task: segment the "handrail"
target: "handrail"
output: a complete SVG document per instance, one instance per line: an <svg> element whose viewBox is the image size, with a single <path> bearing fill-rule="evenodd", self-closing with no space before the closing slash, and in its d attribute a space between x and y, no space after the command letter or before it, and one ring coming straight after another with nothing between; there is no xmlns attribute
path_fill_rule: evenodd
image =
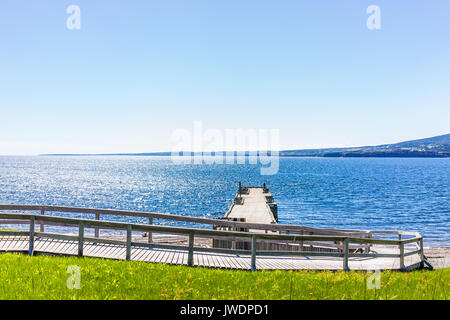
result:
<svg viewBox="0 0 450 320"><path fill-rule="evenodd" d="M100 215L109 215L135 217L154 219L169 220L205 224L243 229L248 229L297 232L307 232L321 234L350 235L353 233L356 235L369 235L377 233L412 235L416 236L418 234L414 232L387 230L388 231L370 230L340 229L327 229L315 228L299 225L273 224L251 223L199 217L194 217L162 213L149 212L131 211L107 209L99 209L76 207L55 206L47 205L29 205L7 204L0 204L0 211L8 210L13 211L40 211L43 216L47 211L56 212L91 214L96 214L95 220L100 220Z"/></svg>
<svg viewBox="0 0 450 320"><path fill-rule="evenodd" d="M258 233L235 231L214 230L154 225L111 221L50 216L32 214L0 213L0 219L23 220L29 220L30 228L29 233L29 255L33 254L35 236L42 236L53 237L59 239L78 239L78 255L83 256L83 242L114 243L114 240L107 239L84 237L84 228L112 228L126 230L126 243L118 242L126 245L126 260L130 260L131 246L147 247L174 248L188 251L188 265L193 266L193 251L203 251L221 253L235 253L237 250L227 249L194 247L194 236L211 236L224 238L251 238L251 269L256 271L256 255L262 255L321 256L343 257L343 269L348 270L348 257L387 257L400 258L400 268L405 270L404 257L416 253L420 255L422 264L424 260L423 251L423 238L419 235L411 239L403 239L393 240L351 237L347 235L291 235ZM308 240L313 241L334 242L339 241L343 243L343 252L338 252L282 251L257 251L257 240L290 241L301 241ZM174 246L159 244L133 242L131 238L132 231L157 232L161 233L184 234L189 236L188 246ZM358 254L349 252L349 243L361 243L376 244L399 245L400 254L381 254L375 253ZM78 226L79 233L77 237L68 235L40 232L35 232L35 223L43 224L46 222L61 223L67 225ZM403 245L415 242L419 242L419 250L405 254ZM17 232L11 231L0 231L0 235L23 235L22 231ZM245 253L246 250L238 250ZM0 205L0 210L4 209ZM39 209L44 208L40 205Z"/></svg>

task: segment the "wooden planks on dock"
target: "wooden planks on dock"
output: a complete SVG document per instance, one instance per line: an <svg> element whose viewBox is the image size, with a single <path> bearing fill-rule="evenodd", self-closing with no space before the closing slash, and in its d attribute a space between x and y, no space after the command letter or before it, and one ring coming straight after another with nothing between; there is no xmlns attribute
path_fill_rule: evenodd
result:
<svg viewBox="0 0 450 320"><path fill-rule="evenodd" d="M252 223L273 224L277 223L277 222L270 209L267 198L271 198L272 197L270 193L267 188L251 187L245 187L245 192L241 194L242 202L238 204L234 204L226 214L225 217L232 219L244 219L245 222Z"/></svg>

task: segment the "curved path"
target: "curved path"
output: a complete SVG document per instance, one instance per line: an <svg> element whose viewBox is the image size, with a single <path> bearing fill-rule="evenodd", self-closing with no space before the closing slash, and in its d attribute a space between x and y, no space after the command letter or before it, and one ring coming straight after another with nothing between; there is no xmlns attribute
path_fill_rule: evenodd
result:
<svg viewBox="0 0 450 320"><path fill-rule="evenodd" d="M315 257L311 256L299 257L284 257L258 256L256 263L256 270L292 269L327 270L342 270L342 258L336 257ZM251 270L251 256L247 255L194 252L193 265L202 267L234 269ZM184 250L179 250L132 247L130 260L158 263L164 263L178 265L188 265L188 253ZM37 238L34 243L34 254L52 254L78 256L78 241ZM349 270L400 270L399 260L394 258L355 258L349 258ZM125 260L126 254L126 246L105 244L84 243L83 248L83 256L121 260ZM29 243L29 237L3 236L0 240L0 252L19 252L28 253ZM405 266L409 269L419 268L420 260L418 255L405 256ZM381 247L376 250L380 253L394 253L395 248Z"/></svg>

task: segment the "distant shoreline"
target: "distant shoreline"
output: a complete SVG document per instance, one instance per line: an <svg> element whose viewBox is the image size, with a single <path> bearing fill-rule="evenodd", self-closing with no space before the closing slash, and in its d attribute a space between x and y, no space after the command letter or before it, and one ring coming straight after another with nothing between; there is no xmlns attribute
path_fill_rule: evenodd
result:
<svg viewBox="0 0 450 320"><path fill-rule="evenodd" d="M300 149L296 150L285 150L277 152L277 156L284 157L356 157L360 158L364 157L379 158L450 158L450 134L446 134L438 136L422 139L406 141L393 144L389 144L373 146L368 146L341 148ZM41 154L38 156L171 156L173 152L149 152L147 153L120 153L86 154ZM180 155L191 156L207 156L219 154L225 155L226 151L209 152L205 151L201 152L182 151L174 152ZM249 156L249 154L266 156L271 155L276 151L262 150L259 151L248 151L240 152L239 156ZM238 156L237 151L227 151L235 156Z"/></svg>
<svg viewBox="0 0 450 320"><path fill-rule="evenodd" d="M450 153L413 152L408 153L396 152L391 152L387 153L379 152L366 152L362 153L354 152L334 152L319 154L310 154L306 153L302 154L292 154L289 152L280 151L279 157L295 157L297 158L301 157L306 158L310 157L319 158L450 158ZM126 156L169 157L173 155L170 153L111 153L109 154L40 154L37 156L47 156L51 157L62 156L80 156L87 157L91 156L95 157L108 156ZM214 156L217 154L213 152L211 153L205 153L201 154L195 153L184 153L184 156ZM239 154L239 156L244 156L248 157L249 153L247 152L243 154ZM238 155L235 151L233 156L238 156ZM266 155L271 156L270 151ZM225 155L224 151L221 155ZM183 155L180 151L180 156Z"/></svg>

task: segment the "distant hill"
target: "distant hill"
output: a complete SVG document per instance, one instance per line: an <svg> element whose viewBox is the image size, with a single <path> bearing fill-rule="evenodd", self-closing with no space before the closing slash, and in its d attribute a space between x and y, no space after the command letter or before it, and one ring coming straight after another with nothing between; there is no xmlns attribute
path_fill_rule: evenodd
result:
<svg viewBox="0 0 450 320"><path fill-rule="evenodd" d="M408 141L391 144L387 144L374 146L369 146L342 148L303 149L297 150L290 150L280 151L279 155L285 157L285 156L308 157L435 157L450 157L450 134L446 134L429 138ZM125 153L103 154L42 154L42 156L171 156L171 152L155 152L153 153ZM194 155L194 153L187 152L185 155Z"/></svg>
<svg viewBox="0 0 450 320"><path fill-rule="evenodd" d="M450 157L450 134L446 134L429 138L408 141L391 144L387 144L374 146L369 146L342 148L305 149L299 150L288 150L279 152L281 156L305 156L328 157Z"/></svg>

